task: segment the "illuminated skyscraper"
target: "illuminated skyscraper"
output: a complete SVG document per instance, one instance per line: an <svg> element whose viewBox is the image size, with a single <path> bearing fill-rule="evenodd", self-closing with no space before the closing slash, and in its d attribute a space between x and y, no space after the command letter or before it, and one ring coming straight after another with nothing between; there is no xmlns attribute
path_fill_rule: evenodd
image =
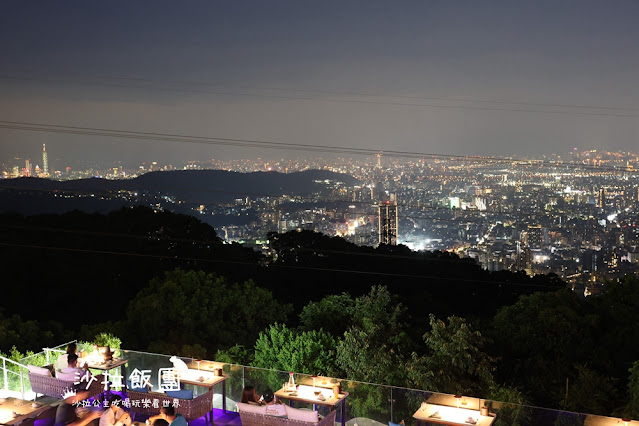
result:
<svg viewBox="0 0 639 426"><path fill-rule="evenodd" d="M543 243L543 231L541 225L528 225L527 230L527 236L526 240L528 247L537 249L542 247Z"/></svg>
<svg viewBox="0 0 639 426"><path fill-rule="evenodd" d="M397 245L397 233L398 209L396 200L396 196L393 192L390 196L390 200L380 202L378 207L379 211L378 218L379 223L378 224L378 243L381 244Z"/></svg>
<svg viewBox="0 0 639 426"><path fill-rule="evenodd" d="M598 198L597 207L603 208L605 205L606 200L605 197L605 191L602 187L599 191Z"/></svg>
<svg viewBox="0 0 639 426"><path fill-rule="evenodd" d="M42 156L43 160L43 173L44 175L48 175L49 174L48 163L48 157L45 144L43 144L43 152Z"/></svg>

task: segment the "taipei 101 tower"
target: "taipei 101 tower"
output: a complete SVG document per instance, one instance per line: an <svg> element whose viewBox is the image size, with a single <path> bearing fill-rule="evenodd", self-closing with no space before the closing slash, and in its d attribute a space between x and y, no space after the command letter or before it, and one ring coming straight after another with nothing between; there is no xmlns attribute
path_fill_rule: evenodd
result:
<svg viewBox="0 0 639 426"><path fill-rule="evenodd" d="M43 152L42 156L43 160L43 174L46 176L48 176L49 172L48 167L48 158L46 150L46 146L47 145L43 144Z"/></svg>

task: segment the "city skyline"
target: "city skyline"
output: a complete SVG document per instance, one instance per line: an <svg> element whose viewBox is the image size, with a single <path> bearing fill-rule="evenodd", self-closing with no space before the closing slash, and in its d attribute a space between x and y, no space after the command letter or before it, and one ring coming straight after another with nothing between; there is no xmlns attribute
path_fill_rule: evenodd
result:
<svg viewBox="0 0 639 426"><path fill-rule="evenodd" d="M489 156L439 155L427 153L414 153L394 154L388 157L382 151L376 154L364 153L350 157L339 155L333 157L320 150L313 157L300 154L277 158L264 155L257 157L225 160L213 158L207 159L160 162L149 160L136 162L125 159L106 161L79 159L73 162L61 157L54 157L54 168L50 169L46 144L43 144L43 151L35 155L0 160L0 178L35 177L58 179L79 179L88 177L123 178L132 178L149 171L203 169L217 169L241 172L270 171L286 173L294 171L313 169L326 169L337 170L336 163L352 162L366 164L375 164L381 169L383 161L389 165L428 159L494 163L507 165L525 161L533 161L541 165L552 163L567 170L585 168L604 173L609 172L632 172L639 169L639 152L610 152L598 150L578 151L575 147L572 151L545 155L534 155L505 157ZM358 172L349 170L347 166L340 166L339 173ZM26 163L31 169L31 173L27 173ZM602 161L601 156L611 157Z"/></svg>
<svg viewBox="0 0 639 426"><path fill-rule="evenodd" d="M260 251L271 232L284 233L293 230L306 230L339 237L360 246L403 245L414 251L446 251L474 261L482 268L491 271L523 271L530 276L553 273L580 291L595 292L605 281L636 272L639 265L636 212L639 207L639 154L572 150L569 155L519 159L460 157L387 157L380 153L358 158L230 161L212 160L182 164L147 163L129 170L121 166L99 169L53 171L58 182L0 179L0 186L6 187L5 204L29 214L60 212L76 209L91 212L104 212L124 206L144 205L156 211L170 211L188 214L213 227L225 241L239 243ZM20 177L20 173L15 166L5 177Z"/></svg>

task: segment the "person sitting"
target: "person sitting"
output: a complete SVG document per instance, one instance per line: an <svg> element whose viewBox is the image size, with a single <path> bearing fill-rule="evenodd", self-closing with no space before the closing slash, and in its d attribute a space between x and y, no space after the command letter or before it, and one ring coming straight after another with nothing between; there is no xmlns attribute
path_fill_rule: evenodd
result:
<svg viewBox="0 0 639 426"><path fill-rule="evenodd" d="M67 367L61 370L56 376L58 378L63 380L70 381L78 382L86 374L91 378L91 374L86 365L82 368L78 368L78 354L72 353L67 355L68 363Z"/></svg>
<svg viewBox="0 0 639 426"><path fill-rule="evenodd" d="M260 402L260 397L257 396L256 389L252 386L249 385L244 387L242 394L241 401L242 403L246 403L254 405L261 405Z"/></svg>
<svg viewBox="0 0 639 426"><path fill-rule="evenodd" d="M78 414L79 410L76 410L74 405L90 397L89 392L81 389L80 384L74 387L75 393L62 401L57 407L55 417L54 426L84 426L99 418L102 413L102 410L89 410L79 417Z"/></svg>
<svg viewBox="0 0 639 426"><path fill-rule="evenodd" d="M283 417L287 417L286 407L281 402L277 400L272 390L266 389L263 394L262 399L266 406L266 414L276 416Z"/></svg>
<svg viewBox="0 0 639 426"><path fill-rule="evenodd" d="M170 426L187 426L187 422L185 418L180 414L175 412L175 408L173 404L169 404L168 406L163 406L160 411L160 414L155 416L149 417L148 424L155 425L157 420L163 419L167 421Z"/></svg>
<svg viewBox="0 0 639 426"><path fill-rule="evenodd" d="M54 368L57 372L67 368L68 364L68 358L67 358L69 354L76 354L77 350L77 346L76 343L70 343L67 347L66 352L58 357L54 364Z"/></svg>
<svg viewBox="0 0 639 426"><path fill-rule="evenodd" d="M169 422L167 420L163 419L159 418L161 419L156 419L152 424L152 426L169 426Z"/></svg>
<svg viewBox="0 0 639 426"><path fill-rule="evenodd" d="M131 418L129 413L125 412L122 406L122 397L117 394L113 394L109 400L109 406L102 414L99 422L99 426L120 426L124 425L129 426L131 425Z"/></svg>

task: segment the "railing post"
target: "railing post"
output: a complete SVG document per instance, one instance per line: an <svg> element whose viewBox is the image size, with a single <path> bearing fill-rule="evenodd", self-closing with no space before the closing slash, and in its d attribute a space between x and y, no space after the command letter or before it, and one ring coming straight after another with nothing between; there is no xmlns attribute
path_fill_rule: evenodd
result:
<svg viewBox="0 0 639 426"><path fill-rule="evenodd" d="M46 365L49 365L50 363L50 357L49 348L43 348L44 352L45 350L46 358Z"/></svg>
<svg viewBox="0 0 639 426"><path fill-rule="evenodd" d="M391 395L390 396L391 409L390 412L391 422L394 422L393 417L394 412L393 403L393 387L391 387L390 390Z"/></svg>
<svg viewBox="0 0 639 426"><path fill-rule="evenodd" d="M7 391L8 391L8 377L6 365L6 361L7 360L3 359L3 363L4 379L4 390Z"/></svg>
<svg viewBox="0 0 639 426"><path fill-rule="evenodd" d="M23 373L21 368L20 370L20 374L21 392L21 399L24 400L24 390Z"/></svg>

